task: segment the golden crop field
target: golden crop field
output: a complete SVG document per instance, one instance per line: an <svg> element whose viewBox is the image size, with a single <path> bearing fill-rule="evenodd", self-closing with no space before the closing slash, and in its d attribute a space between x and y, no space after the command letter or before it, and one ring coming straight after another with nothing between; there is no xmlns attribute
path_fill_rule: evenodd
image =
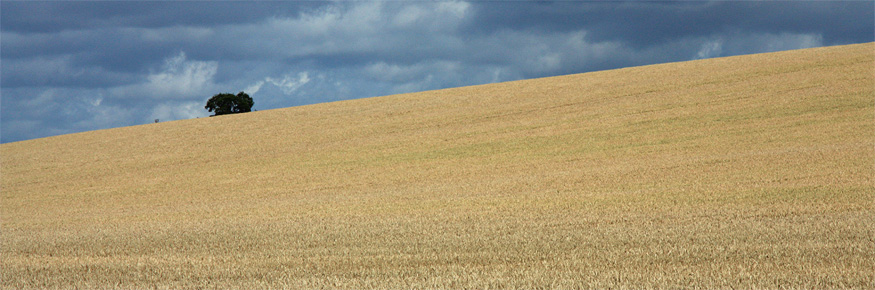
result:
<svg viewBox="0 0 875 290"><path fill-rule="evenodd" d="M72 134L0 145L2 184L0 211L0 277L3 289L156 289L326 289L587 289L695 288L794 289L875 289L875 43L871 43L645 66L581 74L355 100Z"/></svg>

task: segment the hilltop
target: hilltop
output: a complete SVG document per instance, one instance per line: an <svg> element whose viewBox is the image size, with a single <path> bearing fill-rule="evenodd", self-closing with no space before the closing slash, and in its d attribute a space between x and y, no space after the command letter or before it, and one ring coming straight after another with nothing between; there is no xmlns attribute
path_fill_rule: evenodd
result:
<svg viewBox="0 0 875 290"><path fill-rule="evenodd" d="M864 288L872 286L875 263L873 179L875 175L875 42L665 64L355 100L71 134L0 145L2 196L0 200L0 283L3 288L605 288Z"/></svg>

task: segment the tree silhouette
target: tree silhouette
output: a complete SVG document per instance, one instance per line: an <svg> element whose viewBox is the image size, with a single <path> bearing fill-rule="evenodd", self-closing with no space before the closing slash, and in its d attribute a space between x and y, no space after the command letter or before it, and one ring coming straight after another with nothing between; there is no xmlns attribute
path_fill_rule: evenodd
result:
<svg viewBox="0 0 875 290"><path fill-rule="evenodd" d="M207 101L205 108L210 112L215 111L215 115L233 114L237 113L250 112L254 102L252 98L246 93L241 91L236 95L228 93L221 93L215 95Z"/></svg>

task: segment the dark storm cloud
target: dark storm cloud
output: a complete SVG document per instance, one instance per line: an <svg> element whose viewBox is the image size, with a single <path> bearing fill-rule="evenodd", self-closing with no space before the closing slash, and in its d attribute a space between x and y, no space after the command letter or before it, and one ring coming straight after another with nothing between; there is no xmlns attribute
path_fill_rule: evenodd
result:
<svg viewBox="0 0 875 290"><path fill-rule="evenodd" d="M329 3L309 1L291 3L278 1L270 1L241 3L236 1L213 1L209 2L199 1L5 1L2 6L3 30L10 32L35 33L51 33L69 30L86 30L113 27L129 27L152 28L180 26L210 27L220 25L235 25L258 22L268 17L294 17L300 13L311 11Z"/></svg>
<svg viewBox="0 0 875 290"><path fill-rule="evenodd" d="M591 2L587 3L560 1L535 3L515 2L492 5L488 2L473 2L480 20L468 27L471 32L488 33L508 29L544 32L567 31L586 29L590 32L589 36L591 41L621 41L639 48L680 39L743 31L749 33L821 33L828 44L854 43L862 39L871 39L873 33L872 22L874 9L871 1L749 1L709 2L689 1L667 2Z"/></svg>
<svg viewBox="0 0 875 290"><path fill-rule="evenodd" d="M95 129L206 116L203 104L213 93L246 91L256 99L255 108L260 110L321 102L591 71L638 65L801 48L873 41L875 3L869 2L548 2L475 2L451 1L422 2L366 1L314 2L234 2L164 1L124 2L4 1L0 3L0 86L3 98L0 107L0 143Z"/></svg>

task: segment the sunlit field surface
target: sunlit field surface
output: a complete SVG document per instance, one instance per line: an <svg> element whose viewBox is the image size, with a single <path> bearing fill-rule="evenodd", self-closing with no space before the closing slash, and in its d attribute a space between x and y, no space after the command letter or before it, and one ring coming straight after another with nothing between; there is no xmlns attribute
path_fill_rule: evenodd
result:
<svg viewBox="0 0 875 290"><path fill-rule="evenodd" d="M0 203L0 281L4 289L49 288L208 288L237 289L260 288L524 289L629 288L842 288L873 289L875 276L875 43L693 61L356 100L80 133L0 145L2 188Z"/></svg>

